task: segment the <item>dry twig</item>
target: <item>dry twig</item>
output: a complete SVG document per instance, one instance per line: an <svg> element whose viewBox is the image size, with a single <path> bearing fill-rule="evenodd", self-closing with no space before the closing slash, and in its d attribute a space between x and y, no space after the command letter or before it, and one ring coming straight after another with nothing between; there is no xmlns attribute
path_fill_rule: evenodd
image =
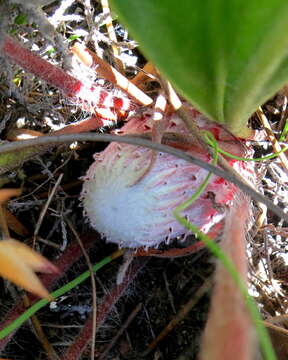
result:
<svg viewBox="0 0 288 360"><path fill-rule="evenodd" d="M39 218L35 227L33 239L33 244L35 245L38 233L40 229L42 222L50 204L61 181L63 177L63 174L61 174L58 178L48 198L46 203L41 212L39 216Z"/></svg>
<svg viewBox="0 0 288 360"><path fill-rule="evenodd" d="M100 355L99 360L105 360L108 354L115 345L117 341L137 315L138 313L141 309L143 305L142 303L139 303L136 307L130 314L127 319L121 327L121 329L117 332L116 336L112 339L107 347L104 352Z"/></svg>
<svg viewBox="0 0 288 360"><path fill-rule="evenodd" d="M147 106L153 103L153 100L123 75L105 61L103 60L93 52L84 46L79 43L75 43L75 44L71 49L72 53L85 65L91 68L95 68L98 74L110 82L124 91L133 99L144 106Z"/></svg>
<svg viewBox="0 0 288 360"><path fill-rule="evenodd" d="M51 360L56 360L59 358L58 357L54 349L48 340L42 328L41 324L36 315L32 315L31 318L32 324L36 334L39 340L47 354L48 359ZM4 205L0 204L0 226L4 236L2 237L8 238L6 239L11 238L4 212L3 206ZM30 302L29 298L27 294L26 293L23 297L23 302L26 307L30 307ZM13 195L18 194L18 196L21 192L21 190L19 189L5 189L7 190L11 190L12 194Z"/></svg>
<svg viewBox="0 0 288 360"><path fill-rule="evenodd" d="M265 115L261 107L260 106L256 112L256 113L259 119L263 125L266 132L267 136L271 143L276 153L280 152L282 149L275 136L274 135L268 120ZM284 168L288 171L288 160L285 154L286 153L281 152L279 155L279 158Z"/></svg>
<svg viewBox="0 0 288 360"><path fill-rule="evenodd" d="M67 222L77 241L82 251L89 269L90 273L91 284L92 290L92 302L93 306L92 319L92 326L91 345L91 360L94 360L95 348L96 331L97 325L97 309L96 288L96 282L94 276L93 268L88 255L78 234L71 222L66 218L66 222Z"/></svg>
<svg viewBox="0 0 288 360"><path fill-rule="evenodd" d="M106 296L98 307L97 318L97 329L103 324L106 319L112 308L127 289L130 283L134 280L137 275L139 271L146 263L148 259L142 259L141 261L134 263L131 267L127 272L123 281L119 286L114 287L110 293ZM78 360L91 339L92 319L89 319L84 326L79 334L65 353L61 359L62 360Z"/></svg>
<svg viewBox="0 0 288 360"><path fill-rule="evenodd" d="M148 346L147 350L141 355L146 356L160 343L158 342L162 341L179 323L179 322L183 320L186 316L198 302L202 297L204 295L211 289L212 285L212 276L211 276L206 279L201 287L197 290L193 296L187 303L183 305L175 316L167 325L161 332Z"/></svg>
<svg viewBox="0 0 288 360"><path fill-rule="evenodd" d="M103 11L103 15L106 15L106 25L109 39L110 39L112 44L111 45L115 59L114 58L116 69L123 74L124 68L122 61L119 58L120 53L117 46L116 47L117 41L117 39L114 27L108 0L101 0L101 3Z"/></svg>

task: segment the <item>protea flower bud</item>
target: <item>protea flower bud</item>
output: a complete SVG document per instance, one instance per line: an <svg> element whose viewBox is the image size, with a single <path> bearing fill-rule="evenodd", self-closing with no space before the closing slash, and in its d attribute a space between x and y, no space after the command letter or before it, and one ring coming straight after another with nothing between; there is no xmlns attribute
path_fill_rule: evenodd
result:
<svg viewBox="0 0 288 360"><path fill-rule="evenodd" d="M88 170L83 187L82 198L85 211L92 226L104 236L108 242L117 243L121 247L136 248L142 246L147 247L156 247L162 242L180 236L187 235L187 230L180 225L173 216L173 210L185 200L189 199L206 177L207 171L183 160L164 153L157 153L155 160L151 164L152 151L146 148L111 143L102 153L95 155L95 161ZM225 180L213 175L210 183L200 198L182 214L206 234L212 226L220 221L224 216L224 208L230 204L233 198L236 188ZM151 131L151 118L134 117L121 129L121 133L142 133L146 131ZM180 119L174 115L169 123L167 131L179 132L183 133L188 132ZM207 162L211 161L211 157L204 151L196 147L191 147L187 152ZM244 163L233 160L232 166L241 172L245 171ZM202 128L208 125L202 116L197 115L198 122ZM243 145L239 142L231 151L239 153ZM214 129L220 131L219 126L213 125Z"/></svg>

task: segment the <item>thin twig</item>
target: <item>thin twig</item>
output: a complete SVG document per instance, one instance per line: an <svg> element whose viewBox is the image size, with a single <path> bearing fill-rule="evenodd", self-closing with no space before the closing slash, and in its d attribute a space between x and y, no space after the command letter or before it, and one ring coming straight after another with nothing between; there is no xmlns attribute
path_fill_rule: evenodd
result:
<svg viewBox="0 0 288 360"><path fill-rule="evenodd" d="M39 340L47 354L48 359L50 360L54 360L58 359L58 357L54 349L50 343L49 342L41 326L41 324L36 315L32 315L31 318L32 324L36 334ZM1 203L0 206L0 223L1 229L3 233L3 237L7 238L11 238L6 219L4 213L3 208ZM30 307L30 302L29 298L26 293L23 297L23 302L26 307Z"/></svg>
<svg viewBox="0 0 288 360"><path fill-rule="evenodd" d="M128 317L127 319L121 327L119 331L118 331L116 335L110 342L104 352L100 355L99 360L103 360L107 358L106 357L111 350L113 348L120 337L128 327L133 320L141 309L143 305L144 304L140 303L134 309Z"/></svg>
<svg viewBox="0 0 288 360"><path fill-rule="evenodd" d="M153 142L161 143L162 138L168 123L167 118L164 117L165 112L167 105L167 100L161 92L157 98L155 102L153 114L152 119L153 119L152 132L151 138ZM157 152L151 150L151 155L150 159L146 168L138 178L134 181L134 185L142 180L148 173L151 169L155 162L157 158Z"/></svg>
<svg viewBox="0 0 288 360"><path fill-rule="evenodd" d="M134 263L127 272L125 276L124 280L121 285L116 286L106 295L101 303L98 307L97 316L97 328L99 329L103 323L104 323L112 309L131 283L134 280L138 273L147 262L147 259L142 259ZM80 359L81 355L88 344L90 340L91 336L92 320L88 319L86 323L77 337L76 337L71 345L63 355L61 360L76 360Z"/></svg>
<svg viewBox="0 0 288 360"><path fill-rule="evenodd" d="M37 239L38 242L42 242L44 244L52 247L58 250L61 250L61 245L55 243L46 239L44 239L38 236Z"/></svg>
<svg viewBox="0 0 288 360"><path fill-rule="evenodd" d="M6 153L13 151L19 151L26 148L36 146L48 145L52 146L57 144L70 143L77 141L94 141L107 142L116 141L121 143L125 143L137 146L143 146L158 151L167 153L194 164L207 170L224 179L233 183L250 196L254 200L263 203L272 211L277 215L287 221L288 221L288 215L271 201L267 198L255 190L249 185L244 182L233 174L216 167L180 150L161 144L155 143L135 135L124 135L120 136L109 134L99 134L84 133L80 134L73 134L54 136L44 136L34 139L5 144L0 146L0 155Z"/></svg>
<svg viewBox="0 0 288 360"><path fill-rule="evenodd" d="M178 312L175 316L167 325L155 339L149 344L147 350L141 355L143 356L147 356L158 344L161 341L179 324L198 302L211 288L212 286L212 276L209 276L202 285L196 292L190 300L183 306L182 306Z"/></svg>
<svg viewBox="0 0 288 360"><path fill-rule="evenodd" d="M271 143L275 152L280 154L279 155L279 159L280 159L283 166L287 171L288 169L288 160L285 154L285 152L281 152L282 149L275 136L272 130L268 120L263 111L261 107L260 106L256 112L256 113L259 119L263 125L266 132L267 136Z"/></svg>
<svg viewBox="0 0 288 360"><path fill-rule="evenodd" d="M44 206L39 216L39 218L35 227L33 238L33 243L35 246L36 239L42 223L45 215L50 204L61 181L63 177L63 174L60 174Z"/></svg>
<svg viewBox="0 0 288 360"><path fill-rule="evenodd" d="M71 50L74 55L85 65L91 68L96 68L97 73L105 79L109 81L124 91L133 99L144 106L147 106L153 103L153 99L147 95L123 75L105 61L98 56L88 48L79 43L75 43Z"/></svg>
<svg viewBox="0 0 288 360"><path fill-rule="evenodd" d="M174 314L176 314L176 310L173 297L168 281L166 272L163 272L163 276L166 289L171 306L172 309Z"/></svg>
<svg viewBox="0 0 288 360"><path fill-rule="evenodd" d="M82 255L82 252L77 242L76 241L69 245L63 254L53 263L59 270L59 274L40 274L39 277L44 286L51 291L53 285L57 282L74 263L77 262ZM5 315L5 316L1 321L1 329L5 328L8 325L18 317L25 311L22 300L20 299ZM82 240L84 243L86 249L92 247L95 243L95 232L83 238ZM2 353L9 341L10 341L17 330L13 331L9 335L2 339L0 339L0 353ZM27 294L27 295L32 306L35 302L39 299L31 294Z"/></svg>
<svg viewBox="0 0 288 360"><path fill-rule="evenodd" d="M89 33L88 40L92 40L94 45L95 49L99 55L102 54L102 50L98 44L98 40L96 36L95 35L97 32L97 26L94 20L94 5L93 7L90 0L80 0L84 7L84 11L87 24L89 29Z"/></svg>
<svg viewBox="0 0 288 360"><path fill-rule="evenodd" d="M146 80L147 82L147 78L150 78L150 80L157 80L158 73L157 72L154 66L151 62L148 61L145 65L137 74L131 81L134 84L138 87L142 89L144 84Z"/></svg>
<svg viewBox="0 0 288 360"><path fill-rule="evenodd" d="M108 0L101 0L102 10L103 8L103 14L106 15L106 20L105 22L108 34L108 36L111 41L111 45L115 59L114 58L116 68L119 72L123 72L124 71L124 67L122 62L119 58L120 54L120 52L116 44L117 44L117 39L115 31L113 24L113 22L109 5Z"/></svg>
<svg viewBox="0 0 288 360"><path fill-rule="evenodd" d="M31 321L36 334L47 354L47 358L50 360L58 360L59 358L53 347L48 340L42 328L42 326L37 316L36 315L32 315L31 317ZM29 308L31 305L29 298L26 294L23 297L23 302L26 308Z"/></svg>
<svg viewBox="0 0 288 360"><path fill-rule="evenodd" d="M213 151L208 145L203 138L201 132L194 121L192 119L191 114L188 108L182 103L177 94L171 85L167 80L161 78L161 83L163 87L167 94L169 101L177 113L181 118L184 122L188 129L195 137L200 145L213 157ZM234 175L234 177L241 181L247 185L250 183L240 175L237 171L232 168L224 157L220 154L218 154L218 164L225 170L230 173Z"/></svg>
<svg viewBox="0 0 288 360"><path fill-rule="evenodd" d="M90 261L90 259L77 232L71 222L66 218L65 220L73 233L82 251L90 272L90 276L92 289L92 302L93 306L92 321L92 325L91 346L91 360L94 360L95 352L96 328L97 330L97 309L96 288L96 282L94 276L92 265Z"/></svg>

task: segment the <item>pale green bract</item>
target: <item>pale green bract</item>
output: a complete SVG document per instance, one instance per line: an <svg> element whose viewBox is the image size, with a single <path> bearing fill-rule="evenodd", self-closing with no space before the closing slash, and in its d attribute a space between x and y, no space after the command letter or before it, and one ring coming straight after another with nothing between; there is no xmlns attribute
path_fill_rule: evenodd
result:
<svg viewBox="0 0 288 360"><path fill-rule="evenodd" d="M211 119L225 125L235 136L248 137L247 121L250 115L288 80L288 0L167 0L111 0L111 4L123 23L139 43L144 53L172 83L182 95L188 99L196 108Z"/></svg>

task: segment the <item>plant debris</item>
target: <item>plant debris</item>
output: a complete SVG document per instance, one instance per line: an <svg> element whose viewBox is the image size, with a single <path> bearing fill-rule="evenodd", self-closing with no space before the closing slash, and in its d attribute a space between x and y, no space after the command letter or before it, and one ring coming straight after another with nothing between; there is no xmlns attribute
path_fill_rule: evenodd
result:
<svg viewBox="0 0 288 360"><path fill-rule="evenodd" d="M100 2L65 0L40 2L44 7L35 6L34 1L1 2L0 17L5 19L1 25L0 42L6 42L8 34L34 53L58 67L63 72L90 91L92 82L100 91L98 101L103 100L98 113L91 114L91 108L95 109L95 103L87 103L87 98L70 96L62 85L62 93L53 83L49 84L8 60L4 55L1 59L0 95L1 142L5 143L16 136L34 136L84 131L111 132L114 128L121 132L121 127L131 113L140 116L151 114L150 99L155 99L159 93L158 74L144 58L127 32L116 20L111 21L111 14ZM115 285L121 260L115 260L95 275L97 304L95 359L134 360L141 358L149 360L160 359L178 360L197 358L210 304L211 279L215 266L215 261L206 249L181 257L174 257L168 252L166 257L159 257L157 251L168 251L164 244L147 258L135 256L122 284ZM22 194L8 202L6 218L12 237L34 248L58 267L60 273L40 275L43 284L50 291L60 287L87 270L87 264L68 224L72 224L88 253L93 265L117 250L117 245L105 243L84 219L80 198L82 178L93 161L93 155L104 150L106 145L96 142L76 142L67 145L43 147L12 155L1 168L0 184L5 188L22 188ZM36 313L44 336L32 329L30 321L0 341L0 357L20 360L53 358L82 360L90 358L91 316L93 311L90 279L54 301ZM288 285L287 281L288 267L288 223L279 218L263 205L253 202L250 230L247 234L247 252L249 260L248 286L265 320L270 322L287 313ZM255 166L258 180L257 189L287 213L288 207L288 174L278 157ZM29 301L23 302L23 292L1 278L0 283L1 311L1 329L24 312L26 307L37 300L32 294L27 295ZM262 108L278 141L287 120L287 92L281 91ZM96 69L101 65L94 63L87 67L67 50L79 43L117 70L118 80L113 84ZM257 158L273 152L272 146L255 114L250 120L252 126L259 128L260 140L251 141ZM132 98L117 88L117 81L124 78L142 90ZM173 241L169 246L179 250L196 243L194 236L189 236L182 242ZM274 341L279 340L279 328L288 330L287 323L279 320L274 327ZM145 106L135 107L139 94L144 97ZM188 304L192 304L183 317L179 317L179 311ZM47 340L53 351L49 354L43 344ZM106 94L110 104L106 105L100 94ZM173 330L166 331L167 324L175 322ZM117 38L108 35L112 25ZM161 339L155 342L159 334L164 334ZM4 3L7 8L3 16Z"/></svg>

